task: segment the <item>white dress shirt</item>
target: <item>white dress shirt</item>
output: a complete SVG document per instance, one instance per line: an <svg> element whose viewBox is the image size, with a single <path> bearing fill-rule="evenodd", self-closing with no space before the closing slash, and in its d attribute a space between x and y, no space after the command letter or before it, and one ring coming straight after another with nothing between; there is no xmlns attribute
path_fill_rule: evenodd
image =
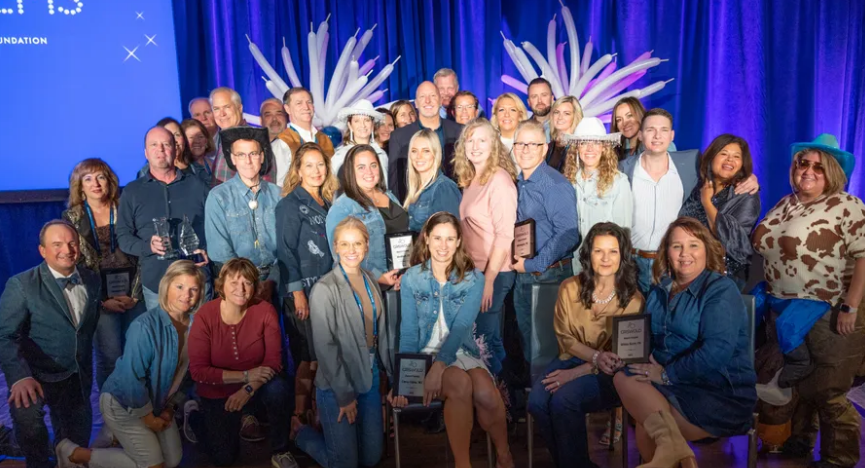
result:
<svg viewBox="0 0 865 468"><path fill-rule="evenodd" d="M638 250L651 251L656 251L670 224L677 219L683 202L684 188L680 177L672 158L667 154L669 166L668 171L656 183L652 178L642 167L642 153L636 163L633 176L632 188L634 200L632 238L633 247Z"/></svg>
<svg viewBox="0 0 865 468"><path fill-rule="evenodd" d="M85 287L81 281L79 284L75 285L70 289L62 288L63 294L72 317L73 323L76 328L79 326L88 297ZM65 278L66 276L56 271L49 266L49 270L55 279ZM72 275L78 274L81 277L76 268Z"/></svg>
<svg viewBox="0 0 865 468"><path fill-rule="evenodd" d="M296 131L299 135L302 141L302 142L306 143L310 142L314 143L317 141L315 137L318 132L313 125L310 131L305 130L297 126L290 122L290 127Z"/></svg>
<svg viewBox="0 0 865 468"><path fill-rule="evenodd" d="M290 167L292 154L289 145L282 140L277 138L271 142L271 146L274 156L274 162L276 166L276 179L274 182L280 187L282 187Z"/></svg>

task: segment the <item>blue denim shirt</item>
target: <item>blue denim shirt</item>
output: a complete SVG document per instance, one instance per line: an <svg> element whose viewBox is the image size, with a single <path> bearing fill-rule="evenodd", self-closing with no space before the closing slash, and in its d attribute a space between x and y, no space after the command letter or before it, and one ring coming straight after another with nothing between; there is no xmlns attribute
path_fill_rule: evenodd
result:
<svg viewBox="0 0 865 468"><path fill-rule="evenodd" d="M422 228L424 224L431 215L440 211L445 211L451 213L459 219L459 208L461 200L461 194L455 182L446 176L439 170L434 181L421 192L417 200L408 207L409 223L409 230L419 232Z"/></svg>
<svg viewBox="0 0 865 468"><path fill-rule="evenodd" d="M484 275L477 269L467 273L462 281L457 282L456 274L452 272L449 281L442 288L430 269L430 260L425 263L409 268L401 280L400 292L401 296L401 317L399 350L403 353L418 353L429 342L442 305L449 332L435 359L449 365L456 361L456 354L459 349L476 358L480 357L480 351L472 333L474 324L480 309L484 286Z"/></svg>
<svg viewBox="0 0 865 468"><path fill-rule="evenodd" d="M158 415L167 407L179 405L186 399L186 390L192 385L188 373L184 378L184 383L174 395L169 395L178 363L179 353L179 343L178 334L167 312L158 306L142 315L130 324L126 336L126 342L123 355L116 361L115 369L103 385L102 392L111 394L117 402L130 411L134 416L141 417L151 413ZM188 369L182 369L185 374Z"/></svg>
<svg viewBox="0 0 865 468"><path fill-rule="evenodd" d="M365 209L354 200L343 194L338 197L334 202L326 217L326 228L328 244L333 247L334 239L333 234L336 227L342 220L349 216L353 216L361 220L367 228L369 236L369 249L361 265L362 268L370 272L374 278L378 279L381 275L387 271L387 262L385 242L386 227L382 216L378 209L371 205L371 209ZM393 203L399 204L399 200L388 190L386 194ZM334 260L338 260L335 249L332 253Z"/></svg>
<svg viewBox="0 0 865 468"><path fill-rule="evenodd" d="M544 273L551 264L563 259L572 257L572 253L579 244L580 236L578 229L578 219L576 193L572 184L562 175L543 161L526 180L523 173L519 174L517 182L518 192L517 223L534 218L535 225L536 257L525 260L525 271L531 273Z"/></svg>
<svg viewBox="0 0 865 468"><path fill-rule="evenodd" d="M239 257L250 259L262 272L262 279L275 279L278 271L276 264L277 254L275 209L280 198L280 190L278 186L262 179L257 198L258 207L254 210L250 209L249 202L254 199L255 194L241 181L240 176L236 175L224 183L212 189L205 205L205 232L208 242L208 254L211 260L220 263Z"/></svg>
<svg viewBox="0 0 865 468"><path fill-rule="evenodd" d="M303 187L297 187L280 201L276 208L276 233L281 285L280 292L284 297L295 291L304 291L308 298L312 287L319 278L331 270L333 266L333 260L326 234L326 218L330 205L326 200L324 206L319 205Z"/></svg>
<svg viewBox="0 0 865 468"><path fill-rule="evenodd" d="M745 306L735 282L724 275L706 269L684 290L670 300L671 279L666 279L661 286L653 286L646 302L646 311L651 315L653 339L653 357L664 367L672 384L685 384L741 397L755 392L756 376L749 351L749 330Z"/></svg>

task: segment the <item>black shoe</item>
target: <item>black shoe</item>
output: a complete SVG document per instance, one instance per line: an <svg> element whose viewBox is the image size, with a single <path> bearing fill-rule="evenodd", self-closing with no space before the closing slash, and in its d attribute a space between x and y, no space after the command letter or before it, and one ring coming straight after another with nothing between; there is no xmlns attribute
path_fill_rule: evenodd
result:
<svg viewBox="0 0 865 468"><path fill-rule="evenodd" d="M833 463L821 460L817 461L814 461L809 464L809 468L848 468Z"/></svg>
<svg viewBox="0 0 865 468"><path fill-rule="evenodd" d="M781 453L788 457L799 458L803 458L811 456L813 449L808 442L797 438L791 437L781 446Z"/></svg>

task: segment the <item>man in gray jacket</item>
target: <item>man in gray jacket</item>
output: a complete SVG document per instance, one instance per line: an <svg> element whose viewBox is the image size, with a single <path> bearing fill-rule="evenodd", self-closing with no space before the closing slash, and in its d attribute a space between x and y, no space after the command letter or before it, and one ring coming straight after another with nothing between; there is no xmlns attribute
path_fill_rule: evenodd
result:
<svg viewBox="0 0 865 468"><path fill-rule="evenodd" d="M78 232L67 221L55 220L48 223L41 229L39 251L45 261L38 266L10 278L0 299L0 365L9 386L9 404L17 439L25 455L27 468L52 468L56 465L49 460L48 432L44 420L44 405L49 407L56 442L67 438L81 446L88 446L92 423L92 411L89 397L92 384L92 340L98 319L101 294L101 281L95 273L76 266L80 255Z"/></svg>

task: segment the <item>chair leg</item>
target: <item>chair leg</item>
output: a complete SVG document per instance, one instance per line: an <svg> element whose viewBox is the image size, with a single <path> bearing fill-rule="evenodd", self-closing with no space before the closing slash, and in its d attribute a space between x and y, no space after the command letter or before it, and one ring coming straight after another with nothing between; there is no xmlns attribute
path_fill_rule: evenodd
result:
<svg viewBox="0 0 865 468"><path fill-rule="evenodd" d="M400 449L400 442L399 419L399 411L395 410L391 413L393 414L394 438L395 458L396 462L395 464L396 468L401 468Z"/></svg>
<svg viewBox="0 0 865 468"><path fill-rule="evenodd" d="M759 414L755 413L753 415L753 426L749 429L748 434L748 460L747 464L748 468L756 468L757 456L757 430L756 430L759 420Z"/></svg>
<svg viewBox="0 0 865 468"><path fill-rule="evenodd" d="M488 468L494 468L495 462L495 454L493 450L493 446L491 438L487 432L486 437L486 441L488 457Z"/></svg>
<svg viewBox="0 0 865 468"><path fill-rule="evenodd" d="M622 434L621 438L622 460L622 468L628 468L629 456L628 449L629 451L628 432L629 422L628 420L629 416L627 411L623 405L622 410Z"/></svg>
<svg viewBox="0 0 865 468"><path fill-rule="evenodd" d="M615 450L614 440L616 424L616 412L617 412L616 408L613 408L610 413L610 427L608 435L608 439L610 442L608 449L611 452Z"/></svg>
<svg viewBox="0 0 865 468"><path fill-rule="evenodd" d="M533 468L533 418L530 412L526 412L527 437L528 457L528 468Z"/></svg>

